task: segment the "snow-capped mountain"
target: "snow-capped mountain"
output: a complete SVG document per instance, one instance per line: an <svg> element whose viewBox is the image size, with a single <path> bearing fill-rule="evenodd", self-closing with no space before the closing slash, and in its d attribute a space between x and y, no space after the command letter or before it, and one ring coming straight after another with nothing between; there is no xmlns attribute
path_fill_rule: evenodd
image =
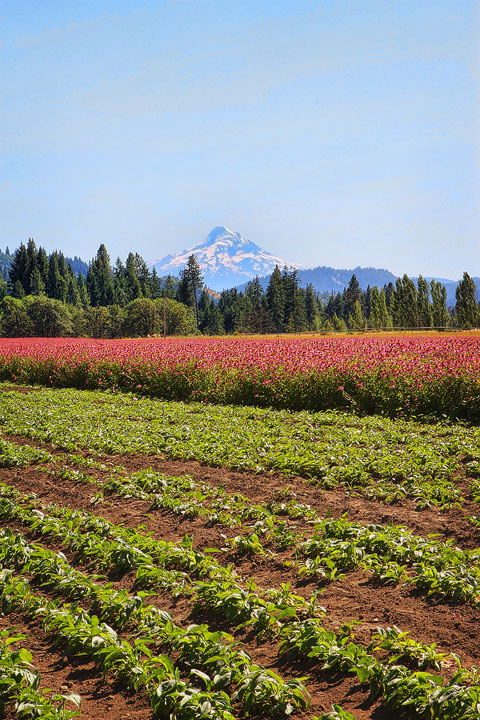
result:
<svg viewBox="0 0 480 720"><path fill-rule="evenodd" d="M154 267L159 275L164 275L168 274L177 275L186 264L189 256L194 254L201 268L207 286L216 290L223 290L246 282L256 276L270 275L276 264L282 269L285 265L289 267L302 268L299 264L289 262L261 248L257 245L241 236L239 232L234 232L223 226L217 226L210 232L202 243L176 254L153 260L147 263L150 267Z"/></svg>

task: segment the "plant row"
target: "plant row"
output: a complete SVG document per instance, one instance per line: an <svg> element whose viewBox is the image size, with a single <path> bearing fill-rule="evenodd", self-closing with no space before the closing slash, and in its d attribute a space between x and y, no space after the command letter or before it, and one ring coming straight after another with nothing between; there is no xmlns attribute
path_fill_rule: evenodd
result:
<svg viewBox="0 0 480 720"><path fill-rule="evenodd" d="M411 497L420 508L430 504L445 507L463 503L455 478L459 470L475 473L479 458L478 447L480 433L478 429L455 426L428 426L408 421L392 421L385 418L359 418L354 415L329 412L313 414L243 408L165 403L131 396L71 391L38 391L33 400L28 393L12 399L12 393L4 393L0 398L1 421L4 432L52 443L57 447L72 452L84 447L95 453L126 454L157 454L253 472L274 471L306 477L326 488L342 485L391 502Z"/></svg>
<svg viewBox="0 0 480 720"><path fill-rule="evenodd" d="M124 497L133 497L151 502L154 508L161 508L185 517L203 517L210 523L220 523L228 527L239 526L244 532L227 541L227 548L239 554L265 554L264 542L282 549L289 547L295 552L296 559L294 563L301 575L330 581L337 580L347 571L360 567L370 571L382 583L408 582L419 590L456 600L465 600L476 604L480 598L480 556L478 551L463 551L450 541L444 543L431 538L420 538L403 526L363 525L349 521L347 517L319 519L312 507L293 502L272 502L265 507L251 503L242 494L228 495L223 488L216 489L204 483L195 483L191 477L174 477L146 470L124 477L117 474L101 486L104 491L115 492ZM305 540L305 532L281 519L282 514L294 519L305 518L314 527ZM244 521L256 521L252 528L244 528ZM408 575L407 568L414 569ZM207 499L208 505L201 505Z"/></svg>
<svg viewBox="0 0 480 720"><path fill-rule="evenodd" d="M0 713L5 713L9 707L13 707L17 717L21 720L33 720L40 717L46 720L68 720L80 714L79 710L81 699L76 693L53 693L49 689L40 689L41 675L32 663L32 655L25 647L12 647L27 638L26 634L18 634L15 628L0 631ZM69 710L66 706L67 702L71 704L77 709Z"/></svg>
<svg viewBox="0 0 480 720"><path fill-rule="evenodd" d="M181 546L154 540L135 531L117 527L104 520L85 513L49 507L53 514L49 516L35 509L35 500L30 505L27 498L23 508L6 499L10 505L9 514L22 521L38 533L47 534L67 542L68 546L77 551L77 555L94 563L95 567L110 570L137 568L137 583L147 587L157 585L188 594L196 602L198 607L203 606L232 622L254 624L255 629L276 633L285 619L308 617L324 614L324 609L318 606L316 594L309 601L292 593L289 585L283 585L277 590L262 591L259 587L250 582L247 590L243 589L231 567L225 568L203 553L193 550L189 541L185 539ZM327 519L324 524L332 534L345 532L344 518L338 521ZM93 536L93 546L75 530L84 525ZM16 490L4 488L5 496L22 499ZM414 555L419 549L409 548ZM435 552L427 543L428 550ZM180 561L180 552L185 556Z"/></svg>
<svg viewBox="0 0 480 720"><path fill-rule="evenodd" d="M296 657L320 663L323 670L331 672L355 672L361 683L368 683L372 698L382 694L390 707L399 708L410 705L419 716L441 718L473 718L478 710L478 703L480 699L480 687L461 684L470 677L462 667L447 684L440 676L422 671L410 671L407 667L397 664L386 664L379 661L363 647L352 641L349 634L339 636L325 629L318 618L297 619L294 612L285 617L275 633L280 639L279 651L287 661ZM124 648L122 645L120 667L115 663L115 671L120 673L124 663ZM102 626L111 640L113 629ZM12 597L12 589L8 587L8 598ZM105 655L111 657L111 647ZM71 617L65 621L70 627ZM103 637L103 633L99 632L95 637ZM100 626L97 620L93 622L96 627ZM21 594L26 595L23 585ZM65 610L60 614L65 619ZM91 639L91 630L86 635ZM119 642L115 634L115 645ZM81 649L86 648L82 640ZM98 641L100 646L104 645L103 641ZM137 669L136 678L141 673ZM82 619L86 618L83 610ZM31 599L29 595L27 606Z"/></svg>
<svg viewBox="0 0 480 720"><path fill-rule="evenodd" d="M276 673L253 663L249 654L235 645L231 636L220 632L211 632L206 625L192 625L185 629L174 624L169 614L152 606L146 606L144 602L145 593L131 595L124 590L115 590L110 586L99 583L72 568L62 554L56 554L37 545L30 545L22 537L7 530L0 533L0 563L5 567L12 567L29 576L43 587L61 594L72 600L88 599L93 611L100 621L110 623L119 630L127 626L134 629L135 643L138 639L147 644L176 657L175 665L181 671L192 673L201 679L209 691L228 690L233 702L240 702L245 716L266 712L271 716L285 716L299 708L304 709L308 703L308 694L300 680L283 681Z"/></svg>

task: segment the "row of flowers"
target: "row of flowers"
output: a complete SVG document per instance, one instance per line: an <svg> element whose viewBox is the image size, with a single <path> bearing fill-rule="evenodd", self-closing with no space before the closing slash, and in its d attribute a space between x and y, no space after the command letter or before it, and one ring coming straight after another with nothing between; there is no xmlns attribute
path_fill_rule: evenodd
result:
<svg viewBox="0 0 480 720"><path fill-rule="evenodd" d="M363 412L383 412L393 415L432 414L475 421L480 420L480 337L473 336L416 337L217 339L200 338L190 339L90 340L82 339L2 339L0 343L0 380L59 386L126 390L168 399L256 405L295 409L351 408Z"/></svg>

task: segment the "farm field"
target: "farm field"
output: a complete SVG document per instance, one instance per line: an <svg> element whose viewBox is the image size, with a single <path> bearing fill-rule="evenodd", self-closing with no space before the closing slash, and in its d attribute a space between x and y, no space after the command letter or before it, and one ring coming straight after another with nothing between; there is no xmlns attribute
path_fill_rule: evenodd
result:
<svg viewBox="0 0 480 720"><path fill-rule="evenodd" d="M439 401L427 423L404 404L393 413L361 415L337 406L315 412L311 409L254 407L263 403L225 405L220 393L215 403L165 401L135 386L132 393L92 390L26 385L53 359L39 358L41 348L25 341L23 360L18 344L1 363L13 376L0 387L0 604L0 703L6 718L31 717L28 707L44 708L43 717L71 718L81 697L80 717L113 720L160 718L254 718L349 719L478 718L480 714L480 651L478 641L480 586L480 428L450 419ZM414 382L419 355L441 368L441 382L477 383L476 345L459 338L446 338L447 345L394 345L404 381ZM45 352L57 360L66 347L52 341ZM51 377L53 385L66 384L65 363ZM139 371L153 373L146 359L135 356ZM355 364L351 345L342 370ZM204 346L220 358L219 346ZM97 383L101 365L91 365ZM322 351L334 357L334 348L327 344ZM388 346L372 345L372 356ZM411 374L404 371L408 349ZM89 351L72 342L76 353Z"/></svg>

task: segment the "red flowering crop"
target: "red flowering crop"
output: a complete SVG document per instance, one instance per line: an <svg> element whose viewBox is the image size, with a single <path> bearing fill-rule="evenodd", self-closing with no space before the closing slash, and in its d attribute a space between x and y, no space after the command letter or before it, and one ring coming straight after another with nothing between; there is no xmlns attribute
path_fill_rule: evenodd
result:
<svg viewBox="0 0 480 720"><path fill-rule="evenodd" d="M18 382L85 388L112 388L172 399L263 405L296 409L322 409L328 407L348 407L367 412L383 411L392 414L438 413L477 421L480 417L480 338L475 336L415 337L366 337L291 338L220 338L111 340L26 338L0 340L0 379Z"/></svg>

